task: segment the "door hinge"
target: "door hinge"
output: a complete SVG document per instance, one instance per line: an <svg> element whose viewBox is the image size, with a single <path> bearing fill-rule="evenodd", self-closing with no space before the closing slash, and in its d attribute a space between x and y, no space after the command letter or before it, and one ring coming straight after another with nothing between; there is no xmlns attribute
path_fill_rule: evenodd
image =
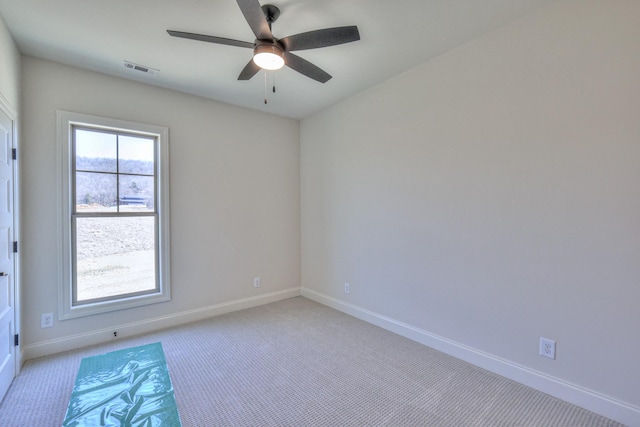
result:
<svg viewBox="0 0 640 427"><path fill-rule="evenodd" d="M13 252L16 253L18 252L18 243L19 242L15 241L13 243Z"/></svg>
<svg viewBox="0 0 640 427"><path fill-rule="evenodd" d="M12 150L12 159L15 160L17 159L17 150L18 149L14 148Z"/></svg>
<svg viewBox="0 0 640 427"><path fill-rule="evenodd" d="M14 337L14 346L18 346L19 344L19 334L15 334Z"/></svg>

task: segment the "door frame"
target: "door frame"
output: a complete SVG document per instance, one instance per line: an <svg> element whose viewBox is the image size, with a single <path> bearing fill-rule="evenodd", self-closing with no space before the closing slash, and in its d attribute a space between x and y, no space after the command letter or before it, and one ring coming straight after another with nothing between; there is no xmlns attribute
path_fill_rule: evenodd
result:
<svg viewBox="0 0 640 427"><path fill-rule="evenodd" d="M14 241L20 242L20 187L19 160L20 152L19 148L18 115L16 110L0 92L0 109L4 114L8 116L12 123L13 141L13 149L15 149L18 155L18 159L13 162L13 208L13 229ZM14 290L14 334L20 335L21 325L21 291L20 251L14 253L14 278L13 282ZM14 347L15 370L15 374L14 378L19 374L22 366L22 337L19 337L18 345Z"/></svg>

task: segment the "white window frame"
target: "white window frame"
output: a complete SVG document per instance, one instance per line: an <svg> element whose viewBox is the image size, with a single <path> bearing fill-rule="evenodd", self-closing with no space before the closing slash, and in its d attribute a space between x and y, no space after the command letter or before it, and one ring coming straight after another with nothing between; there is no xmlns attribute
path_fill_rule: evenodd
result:
<svg viewBox="0 0 640 427"><path fill-rule="evenodd" d="M59 110L57 111L58 145L58 155L59 205L57 211L59 215L59 240L58 263L61 267L59 274L59 320L63 320L109 312L167 301L171 300L170 285L170 236L169 169L169 147L168 128ZM158 146L156 151L157 173L157 187L156 202L158 217L158 234L156 242L158 253L158 277L159 287L157 292L142 295L128 296L118 299L73 305L72 284L73 278L72 253L73 249L71 219L75 201L72 196L73 173L72 152L72 130L74 126L125 132L157 138Z"/></svg>

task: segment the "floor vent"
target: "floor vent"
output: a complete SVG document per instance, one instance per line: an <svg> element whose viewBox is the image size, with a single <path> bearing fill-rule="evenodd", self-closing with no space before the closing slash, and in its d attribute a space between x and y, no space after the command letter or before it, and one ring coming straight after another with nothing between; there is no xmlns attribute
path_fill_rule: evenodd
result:
<svg viewBox="0 0 640 427"><path fill-rule="evenodd" d="M148 67L130 62L128 61L124 61L124 66L125 68L133 70L138 71L151 75L157 75L159 72L159 70Z"/></svg>

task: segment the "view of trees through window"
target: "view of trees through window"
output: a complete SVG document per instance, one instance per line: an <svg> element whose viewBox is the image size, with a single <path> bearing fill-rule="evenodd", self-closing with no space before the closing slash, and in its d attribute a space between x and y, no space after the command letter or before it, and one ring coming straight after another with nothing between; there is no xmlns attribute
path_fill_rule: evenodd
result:
<svg viewBox="0 0 640 427"><path fill-rule="evenodd" d="M74 132L74 191L75 207L72 219L74 234L74 267L75 273L74 302L79 304L153 292L157 290L156 269L156 251L157 219L155 204L155 158L156 142L155 138L94 129L76 128Z"/></svg>

